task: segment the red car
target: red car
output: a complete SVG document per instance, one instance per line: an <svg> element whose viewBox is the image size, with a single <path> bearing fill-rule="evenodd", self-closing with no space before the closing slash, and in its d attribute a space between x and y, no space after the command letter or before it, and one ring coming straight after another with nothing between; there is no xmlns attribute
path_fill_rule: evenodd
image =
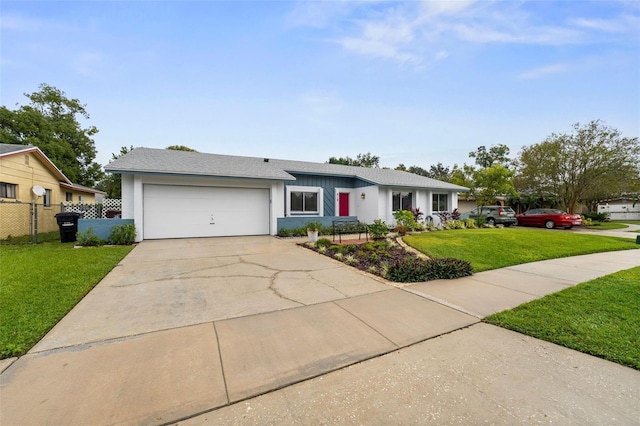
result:
<svg viewBox="0 0 640 426"><path fill-rule="evenodd" d="M524 213L517 215L518 225L529 226L543 226L549 229L552 229L556 227L562 227L566 229L570 229L574 226L582 226L582 220L580 215L566 213L561 210L553 209L532 209Z"/></svg>

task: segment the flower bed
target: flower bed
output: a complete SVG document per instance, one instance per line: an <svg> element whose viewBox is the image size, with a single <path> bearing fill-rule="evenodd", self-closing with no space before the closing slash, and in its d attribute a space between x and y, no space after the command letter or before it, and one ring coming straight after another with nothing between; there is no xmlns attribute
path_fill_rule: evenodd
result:
<svg viewBox="0 0 640 426"><path fill-rule="evenodd" d="M419 282L440 279L451 279L472 275L472 268L469 262L457 259L447 258L432 259L420 257L402 247L395 241L391 239L372 241L357 245L353 244L338 245L325 238L321 238L315 243L305 243L304 246L321 254L335 259L353 267L395 282Z"/></svg>

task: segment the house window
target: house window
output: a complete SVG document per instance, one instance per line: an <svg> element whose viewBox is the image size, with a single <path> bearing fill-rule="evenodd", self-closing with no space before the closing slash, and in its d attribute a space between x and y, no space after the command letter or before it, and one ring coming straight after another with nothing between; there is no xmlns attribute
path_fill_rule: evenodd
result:
<svg viewBox="0 0 640 426"><path fill-rule="evenodd" d="M392 192L392 211L405 210L411 210L413 207L412 196L412 192Z"/></svg>
<svg viewBox="0 0 640 426"><path fill-rule="evenodd" d="M290 193L291 201L291 213L318 213L318 192L311 192L293 191Z"/></svg>
<svg viewBox="0 0 640 426"><path fill-rule="evenodd" d="M433 194L432 199L432 210L435 211L447 211L448 209L447 205L448 203L448 195L446 194Z"/></svg>
<svg viewBox="0 0 640 426"><path fill-rule="evenodd" d="M66 192L66 201L71 202L73 201L73 194L70 192Z"/></svg>
<svg viewBox="0 0 640 426"><path fill-rule="evenodd" d="M293 186L286 186L286 215L323 215L323 190L319 187Z"/></svg>
<svg viewBox="0 0 640 426"><path fill-rule="evenodd" d="M45 207L47 207L51 206L51 199L52 191L49 189L45 189L45 191L43 203Z"/></svg>
<svg viewBox="0 0 640 426"><path fill-rule="evenodd" d="M15 184L0 182L0 198L11 198L16 199L16 191L17 185Z"/></svg>
<svg viewBox="0 0 640 426"><path fill-rule="evenodd" d="M78 201L80 203L84 203L84 196L80 195L79 194Z"/></svg>

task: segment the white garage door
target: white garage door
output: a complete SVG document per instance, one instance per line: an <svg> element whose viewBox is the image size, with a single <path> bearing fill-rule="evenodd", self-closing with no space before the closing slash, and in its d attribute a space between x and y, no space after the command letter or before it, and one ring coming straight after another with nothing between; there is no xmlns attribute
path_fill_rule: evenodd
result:
<svg viewBox="0 0 640 426"><path fill-rule="evenodd" d="M145 184L143 188L143 222L144 239L201 237L269 234L269 189L233 188L157 185Z"/></svg>

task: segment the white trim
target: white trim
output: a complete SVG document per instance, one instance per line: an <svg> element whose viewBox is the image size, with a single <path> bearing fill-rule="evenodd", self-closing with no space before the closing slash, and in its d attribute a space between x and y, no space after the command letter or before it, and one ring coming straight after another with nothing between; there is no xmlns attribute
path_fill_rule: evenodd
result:
<svg viewBox="0 0 640 426"><path fill-rule="evenodd" d="M287 185L286 188L285 202L286 202L285 216L306 217L311 217L324 216L324 192L321 187L307 186L297 186ZM295 211L292 215L291 208L291 200L290 196L291 192L314 192L318 194L318 211L309 213L310 212L299 213Z"/></svg>
<svg viewBox="0 0 640 426"><path fill-rule="evenodd" d="M335 207L334 216L340 216L339 212L340 210L340 196L339 198L340 193L349 194L349 199L348 204L349 216L357 216L356 212L355 199L355 188L339 188L334 188L335 192Z"/></svg>

